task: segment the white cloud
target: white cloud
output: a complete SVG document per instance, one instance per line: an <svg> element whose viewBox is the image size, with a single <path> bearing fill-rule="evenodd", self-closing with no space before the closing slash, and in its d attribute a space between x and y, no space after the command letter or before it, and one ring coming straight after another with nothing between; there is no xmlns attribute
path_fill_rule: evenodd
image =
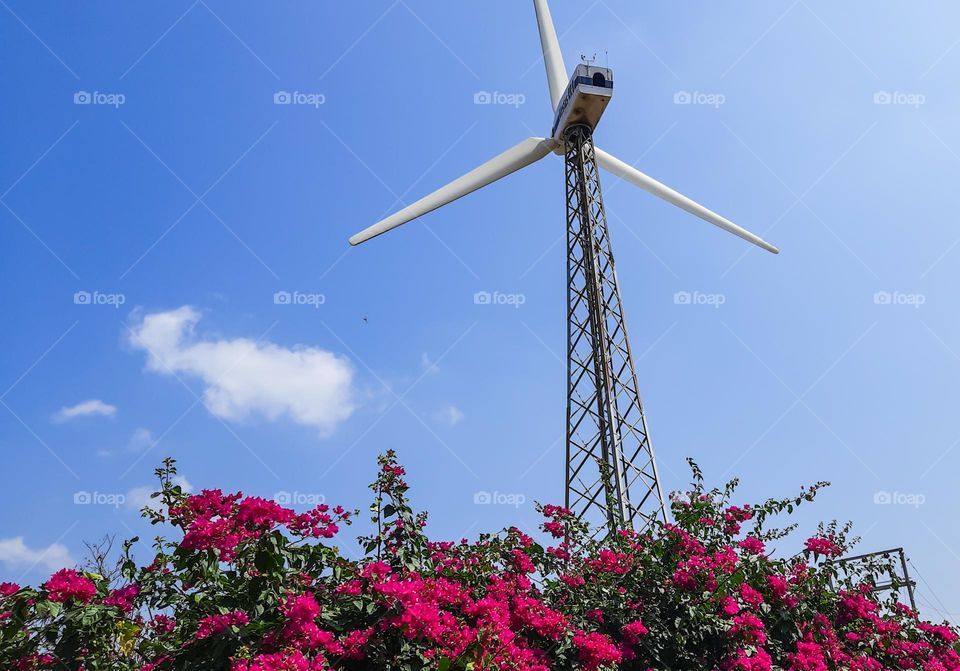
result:
<svg viewBox="0 0 960 671"><path fill-rule="evenodd" d="M156 487L146 486L134 488L128 491L125 496L125 504L127 508L137 511L148 505L151 505L156 508L157 502L149 497L156 489Z"/></svg>
<svg viewBox="0 0 960 671"><path fill-rule="evenodd" d="M424 352L421 356L421 365L424 371L434 374L438 373L439 369L438 365L434 362L432 360L428 354Z"/></svg>
<svg viewBox="0 0 960 671"><path fill-rule="evenodd" d="M290 349L268 342L259 342L249 339L204 339L196 335L194 327L202 316L193 307L185 306L176 310L148 314L133 329L129 341L132 346L147 352L147 370L163 374L184 374L198 377L205 383L204 402L212 413L226 420L240 420L256 414L271 420L287 417L300 424L316 427L324 434L328 434L353 413L353 368L345 357L318 348L299 346Z"/></svg>
<svg viewBox="0 0 960 671"><path fill-rule="evenodd" d="M143 428L139 428L134 431L126 447L129 451L138 452L151 448L156 444L156 439L150 430Z"/></svg>
<svg viewBox="0 0 960 671"><path fill-rule="evenodd" d="M438 419L447 423L451 426L454 426L460 423L465 417L464 413L458 408L455 406L451 405L442 409L438 414Z"/></svg>
<svg viewBox="0 0 960 671"><path fill-rule="evenodd" d="M0 561L12 567L29 569L35 566L41 566L52 572L67 567L74 566L76 563L65 546L55 542L46 548L35 549L28 547L24 542L23 537L15 537L11 538L0 538Z"/></svg>
<svg viewBox="0 0 960 671"><path fill-rule="evenodd" d="M96 416L113 416L117 413L117 408L98 399L91 399L72 406L67 406L63 407L54 414L53 419L55 422L62 423L79 417Z"/></svg>
<svg viewBox="0 0 960 671"><path fill-rule="evenodd" d="M158 499L151 499L150 495L155 492L158 486L144 486L134 488L128 491L125 496L125 504L127 508L137 511L141 510L144 506L149 506L155 509L162 508ZM184 493L188 494L193 492L193 485L184 477L179 475L174 477L173 483L180 486Z"/></svg>
<svg viewBox="0 0 960 671"><path fill-rule="evenodd" d="M110 458L120 453L121 451L139 453L153 448L157 441L157 439L149 429L143 428L137 428L132 434L123 448L117 450L101 448L96 451L97 456L103 458Z"/></svg>

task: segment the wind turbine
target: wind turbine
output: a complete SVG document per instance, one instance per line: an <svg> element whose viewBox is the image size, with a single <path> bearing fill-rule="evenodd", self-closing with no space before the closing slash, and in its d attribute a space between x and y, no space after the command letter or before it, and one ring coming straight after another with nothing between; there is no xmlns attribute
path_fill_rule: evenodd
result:
<svg viewBox="0 0 960 671"><path fill-rule="evenodd" d="M554 119L550 137L531 137L449 184L350 238L350 245L359 244L439 208L530 165L553 153L565 157L567 225L568 375L565 505L583 519L603 521L608 529L643 528L656 518L666 519L666 511L629 342L605 214L598 167L710 223L775 254L777 247L593 145L593 132L613 95L613 71L586 63L578 65L568 80L547 0L534 0Z"/></svg>

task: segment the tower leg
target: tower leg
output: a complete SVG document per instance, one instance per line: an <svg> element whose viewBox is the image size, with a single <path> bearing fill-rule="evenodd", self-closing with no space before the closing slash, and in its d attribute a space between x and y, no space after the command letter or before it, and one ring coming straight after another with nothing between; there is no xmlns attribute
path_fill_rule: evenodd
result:
<svg viewBox="0 0 960 671"><path fill-rule="evenodd" d="M568 391L566 461L566 506L583 519L612 532L624 528L645 529L655 518L666 519L663 497L632 358L607 225L590 127L580 125L569 128L565 135L568 272Z"/></svg>

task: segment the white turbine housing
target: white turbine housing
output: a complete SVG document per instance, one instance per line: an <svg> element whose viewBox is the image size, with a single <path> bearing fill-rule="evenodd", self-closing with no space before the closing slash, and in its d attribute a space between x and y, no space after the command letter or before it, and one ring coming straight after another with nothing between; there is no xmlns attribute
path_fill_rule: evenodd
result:
<svg viewBox="0 0 960 671"><path fill-rule="evenodd" d="M551 136L556 140L561 140L566 129L573 125L580 124L588 125L591 129L595 129L608 105L613 95L613 73L611 69L584 64L580 64L576 68L558 106Z"/></svg>

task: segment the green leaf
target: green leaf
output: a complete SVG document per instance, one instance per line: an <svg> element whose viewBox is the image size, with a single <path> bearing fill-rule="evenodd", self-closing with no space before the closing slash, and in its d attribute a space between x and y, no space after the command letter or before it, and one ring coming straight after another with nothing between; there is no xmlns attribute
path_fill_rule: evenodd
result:
<svg viewBox="0 0 960 671"><path fill-rule="evenodd" d="M58 602L46 601L41 601L35 605L35 610L38 616L42 618L48 618L52 619L57 617L62 611L62 604Z"/></svg>

